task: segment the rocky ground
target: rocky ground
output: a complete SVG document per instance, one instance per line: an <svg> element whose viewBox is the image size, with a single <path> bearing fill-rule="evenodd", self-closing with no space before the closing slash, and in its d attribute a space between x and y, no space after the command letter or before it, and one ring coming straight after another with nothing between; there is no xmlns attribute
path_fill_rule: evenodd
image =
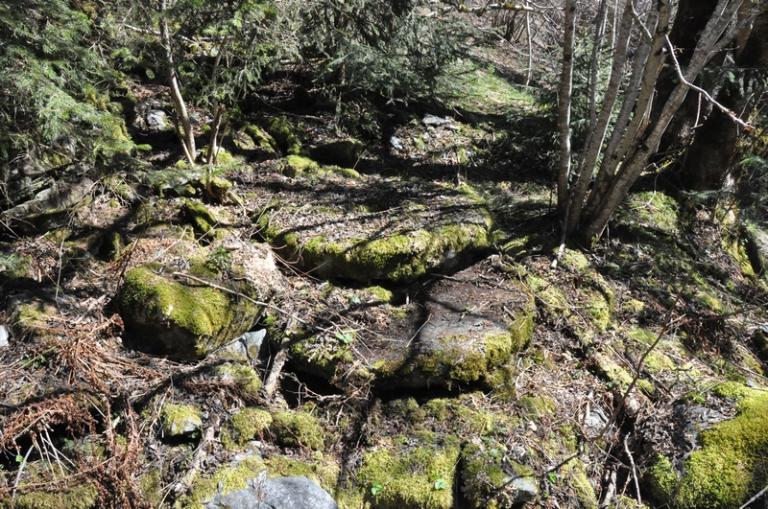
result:
<svg viewBox="0 0 768 509"><path fill-rule="evenodd" d="M231 130L216 168L196 168L173 162L162 89L142 91L137 100L134 136L149 143L142 158L121 169L4 213L0 263L0 430L0 506L27 509L117 507L252 507L259 492L266 507L418 508L609 507L736 508L768 483L768 399L764 370L768 355L768 323L760 225L746 236L731 226L733 213L662 192L651 184L633 194L599 248L589 253L568 249L554 268L555 241L550 178L540 170L546 154L531 132L551 130L535 99L507 83L501 70L467 67L444 111L414 113L395 127L383 147L368 146L335 131L332 116L284 113L254 116Z"/></svg>

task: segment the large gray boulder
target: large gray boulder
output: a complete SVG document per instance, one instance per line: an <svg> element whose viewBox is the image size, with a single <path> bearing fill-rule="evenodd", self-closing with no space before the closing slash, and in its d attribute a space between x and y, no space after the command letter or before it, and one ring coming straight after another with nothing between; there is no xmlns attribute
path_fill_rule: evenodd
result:
<svg viewBox="0 0 768 509"><path fill-rule="evenodd" d="M245 489L217 496L206 505L206 509L337 509L337 505L331 496L318 485L306 477L282 477L270 479L263 475L248 482L249 486Z"/></svg>

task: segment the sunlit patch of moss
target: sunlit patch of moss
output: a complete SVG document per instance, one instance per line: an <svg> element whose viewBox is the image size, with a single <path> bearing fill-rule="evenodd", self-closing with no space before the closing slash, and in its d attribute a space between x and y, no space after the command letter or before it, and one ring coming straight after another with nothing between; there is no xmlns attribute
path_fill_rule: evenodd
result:
<svg viewBox="0 0 768 509"><path fill-rule="evenodd" d="M304 460L280 455L276 455L265 459L264 462L269 472L270 476L304 476L316 482L323 488L332 493L335 491L340 471L339 465L331 461L320 458L321 459Z"/></svg>
<svg viewBox="0 0 768 509"><path fill-rule="evenodd" d="M117 300L122 316L129 328L134 327L139 332L144 331L146 336L152 337L160 343L168 341L166 347L174 349L174 355L188 355L193 352L198 356L203 356L222 341L235 337L249 329L253 320L258 314L259 308L248 301L231 299L229 295L217 289L207 286L188 286L155 273L150 266L140 266L126 272L123 286ZM157 324L168 324L167 338L157 333ZM182 352L182 347L192 351Z"/></svg>
<svg viewBox="0 0 768 509"><path fill-rule="evenodd" d="M164 498L162 472L160 469L155 468L150 470L139 478L139 489L143 500L147 502L153 507L160 507Z"/></svg>
<svg viewBox="0 0 768 509"><path fill-rule="evenodd" d="M522 88L512 84L492 67L483 68L466 61L459 61L447 71L445 78L439 80L438 95L443 97L454 107L474 112L494 114L519 108L531 108L537 104L537 100Z"/></svg>
<svg viewBox="0 0 768 509"><path fill-rule="evenodd" d="M222 377L223 381L232 383L238 387L249 396L254 397L258 397L262 384L261 378L259 374L251 365L242 363L227 363L217 367L218 374Z"/></svg>
<svg viewBox="0 0 768 509"><path fill-rule="evenodd" d="M635 377L628 370L621 366L611 358L602 353L596 353L593 357L597 370L613 385L617 387L622 391L626 391L629 387ZM656 390L651 382L639 377L636 383L636 388L647 394L653 394Z"/></svg>
<svg viewBox="0 0 768 509"><path fill-rule="evenodd" d="M200 410L196 407L192 405L166 403L163 407L161 413L161 422L163 435L169 437L173 437L195 433L199 431L202 425L202 420Z"/></svg>
<svg viewBox="0 0 768 509"><path fill-rule="evenodd" d="M579 506L583 509L598 509L599 503L594 487L588 477L584 463L578 459L574 459L565 464L561 469L562 474L567 483L574 491L579 502Z"/></svg>
<svg viewBox="0 0 768 509"><path fill-rule="evenodd" d="M540 396L528 395L520 398L518 402L522 408L532 416L538 418L554 414L556 410L556 402L547 396Z"/></svg>
<svg viewBox="0 0 768 509"><path fill-rule="evenodd" d="M358 480L368 491L367 496L375 508L387 509L449 509L453 507L453 484L460 451L458 439L451 436L443 436L427 432L419 432L409 436L399 436L384 440L380 445L364 453L362 465L358 474Z"/></svg>
<svg viewBox="0 0 768 509"><path fill-rule="evenodd" d="M286 117L275 117L269 124L267 130L276 142L279 147L285 154L294 155L300 154L302 147L301 141L296 134L294 127Z"/></svg>
<svg viewBox="0 0 768 509"><path fill-rule="evenodd" d="M740 387L736 384L729 383L718 386L715 391L725 397L738 399L738 414L734 418L721 422L702 432L700 436L700 447L694 450L685 461L681 475L677 474L668 459L660 457L647 474L658 501L680 509L708 508L719 509L738 507L766 483L768 467L768 394L763 390Z"/></svg>
<svg viewBox="0 0 768 509"><path fill-rule="evenodd" d="M81 484L68 489L59 490L55 492L35 491L25 493L17 497L13 506L16 509L91 509L97 507L98 497L99 493L95 486L91 484Z"/></svg>
<svg viewBox="0 0 768 509"><path fill-rule="evenodd" d="M228 436L227 439L233 442L231 445L243 446L249 441L261 436L265 433L272 423L272 416L268 411L257 408L248 407L241 410L232 417L231 425L233 436Z"/></svg>
<svg viewBox="0 0 768 509"><path fill-rule="evenodd" d="M234 465L222 467L209 476L202 477L193 482L188 494L177 500L173 507L180 509L204 509L206 503L213 499L217 494L226 494L243 489L248 488L248 481L257 477L266 469L262 460L255 457L249 457Z"/></svg>
<svg viewBox="0 0 768 509"><path fill-rule="evenodd" d="M630 194L620 209L617 215L617 220L621 223L654 229L670 235L678 233L679 213L679 207L675 199L661 192L651 191Z"/></svg>
<svg viewBox="0 0 768 509"><path fill-rule="evenodd" d="M276 440L280 444L287 447L301 447L320 451L323 447L325 434L323 429L317 419L313 416L307 413L298 411L291 411L289 412L278 412L273 415L273 421L270 429Z"/></svg>

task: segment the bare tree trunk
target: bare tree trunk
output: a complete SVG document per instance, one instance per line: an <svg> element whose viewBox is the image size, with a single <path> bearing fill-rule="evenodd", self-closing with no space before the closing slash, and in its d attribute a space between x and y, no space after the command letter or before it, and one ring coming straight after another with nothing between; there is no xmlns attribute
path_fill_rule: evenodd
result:
<svg viewBox="0 0 768 509"><path fill-rule="evenodd" d="M606 195L590 197L600 202L593 217L588 218L590 222L581 231L582 237L588 241L592 241L601 235L613 213L624 198L645 167L651 155L657 150L664 133L688 94L689 85L680 81L669 96L646 136L636 140L632 151L614 178ZM735 0L720 0L714 14L707 23L697 42L696 47L684 76L686 81L690 83L694 81L714 55L721 51L731 42L738 31L752 22L759 12L764 12L768 7L763 4L759 7L752 8L747 16L737 22L736 18L743 1Z"/></svg>
<svg viewBox="0 0 768 509"><path fill-rule="evenodd" d="M600 155L614 107L617 100L624 75L627 53L633 22L633 0L628 0L623 12L616 45L614 52L611 75L596 124L592 126L582 160L579 166L579 173L577 181L572 192L569 209L570 215L567 227L569 232L575 231L579 225L586 195L593 177L596 164Z"/></svg>
<svg viewBox="0 0 768 509"><path fill-rule="evenodd" d="M533 63L533 40L532 36L531 27L530 12L526 10L525 15L525 27L527 44L528 52L526 84L526 87L530 86L530 83L532 79ZM528 2L526 0L525 5L528 6Z"/></svg>
<svg viewBox="0 0 768 509"><path fill-rule="evenodd" d="M573 86L573 66L576 12L576 0L566 0L564 23L564 36L563 59L559 90L558 128L559 133L560 153L558 176L558 206L560 215L562 219L564 233L568 222L567 215L569 188L568 182L570 174L572 157L571 148L571 127L570 123Z"/></svg>
<svg viewBox="0 0 768 509"><path fill-rule="evenodd" d="M589 120L590 126L594 126L596 122L597 110L597 91L600 56L606 23L608 0L601 0L598 14L595 21L595 26L590 66L589 87Z"/></svg>
<svg viewBox="0 0 768 509"><path fill-rule="evenodd" d="M224 112L224 108L218 103L215 108L214 117L211 126L211 132L207 157L207 164L211 165L216 163L219 149L218 140L221 128Z"/></svg>
<svg viewBox="0 0 768 509"><path fill-rule="evenodd" d="M167 0L162 0L160 12L160 31L162 43L164 47L165 53L169 84L171 89L171 94L176 113L176 119L181 129L177 129L180 135L182 147L187 158L190 164L194 164L197 156L193 129L188 112L180 87L173 57L173 48L170 33L165 15L167 8Z"/></svg>

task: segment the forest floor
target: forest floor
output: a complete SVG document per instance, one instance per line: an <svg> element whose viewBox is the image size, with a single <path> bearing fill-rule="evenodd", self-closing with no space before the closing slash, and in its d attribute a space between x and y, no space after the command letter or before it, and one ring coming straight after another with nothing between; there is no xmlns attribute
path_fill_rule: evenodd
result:
<svg viewBox="0 0 768 509"><path fill-rule="evenodd" d="M219 495L242 488L264 468L270 476L303 475L321 484L343 508L576 507L737 507L768 482L765 360L768 352L767 281L755 275L741 245L732 237L726 212L656 187L653 175L637 188L611 225L606 239L590 253L569 248L553 268L557 241L548 161L553 128L547 111L501 67L465 61L435 106L398 114L379 145L360 145L338 131L333 114L291 106L259 112L231 130L216 168L192 168L180 162L169 139L152 133L142 164L93 180L75 204L43 211L11 226L0 245L0 290L6 305L0 316L11 342L0 349L0 486L0 506L27 508L129 506L205 507ZM267 104L278 94L291 98L291 82L263 89Z"/></svg>

